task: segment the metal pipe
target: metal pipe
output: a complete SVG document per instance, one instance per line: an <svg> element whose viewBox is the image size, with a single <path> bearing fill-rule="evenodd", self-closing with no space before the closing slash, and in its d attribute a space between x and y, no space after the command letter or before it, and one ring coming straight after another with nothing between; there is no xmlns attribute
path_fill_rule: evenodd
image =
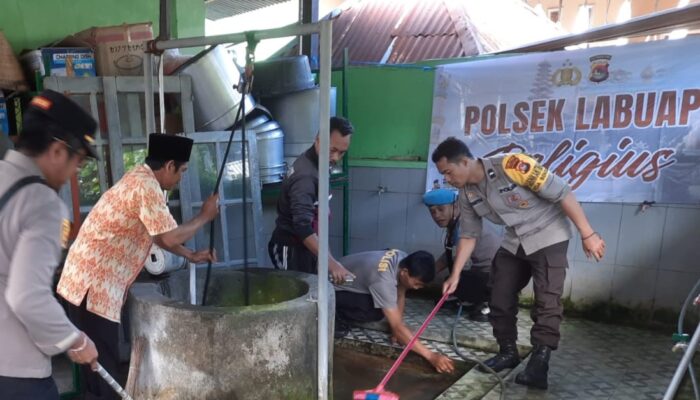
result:
<svg viewBox="0 0 700 400"><path fill-rule="evenodd" d="M344 175L343 190L343 257L349 253L349 204L350 200L349 185L349 156L347 151L343 158L343 171ZM342 84L342 117L349 119L348 102L348 88L347 75L349 67L349 51L347 47L343 51Z"/></svg>
<svg viewBox="0 0 700 400"><path fill-rule="evenodd" d="M159 21L159 34L158 38L162 40L166 40L171 38L171 30L170 23L171 9L172 9L170 0L160 0Z"/></svg>
<svg viewBox="0 0 700 400"><path fill-rule="evenodd" d="M320 56L319 81L320 85L319 136L320 147L319 152L319 218L318 291L318 379L318 400L324 400L328 399L329 321L329 299L328 260L329 252L328 248L329 220L329 184L330 172L329 167L330 143L330 94L331 72L332 20L325 20L320 23Z"/></svg>
<svg viewBox="0 0 700 400"><path fill-rule="evenodd" d="M146 134L155 133L154 105L153 82L153 55L150 53L144 53L144 85L146 130Z"/></svg>
<svg viewBox="0 0 700 400"><path fill-rule="evenodd" d="M237 33L211 36L205 36L188 38L165 40L154 40L148 43L149 50L160 51L175 48L183 48L222 44L225 43L239 43L247 41L248 37L246 32ZM255 40L262 40L292 36L307 35L320 32L321 27L321 22L310 24L294 24L283 27L268 30L252 32Z"/></svg>
<svg viewBox="0 0 700 400"><path fill-rule="evenodd" d="M569 46L587 42L592 42L628 36L665 28L675 27L700 21L700 3L696 3L679 9L674 9L646 16L634 18L623 24L615 24L598 28L592 29L580 34L565 36L524 46L493 53L494 54L522 53L559 50Z"/></svg>
<svg viewBox="0 0 700 400"><path fill-rule="evenodd" d="M164 92L164 56L161 54L158 58L158 82L159 104L159 133L166 134L165 125L165 115Z"/></svg>
<svg viewBox="0 0 700 400"><path fill-rule="evenodd" d="M697 349L700 342L700 323L699 323L685 352L675 372L671 382L662 400L672 400L675 396L682 379L685 374L692 359Z"/></svg>
<svg viewBox="0 0 700 400"><path fill-rule="evenodd" d="M196 293L196 264L194 263L189 263L189 281L190 299L190 303L191 305L195 305L197 304Z"/></svg>

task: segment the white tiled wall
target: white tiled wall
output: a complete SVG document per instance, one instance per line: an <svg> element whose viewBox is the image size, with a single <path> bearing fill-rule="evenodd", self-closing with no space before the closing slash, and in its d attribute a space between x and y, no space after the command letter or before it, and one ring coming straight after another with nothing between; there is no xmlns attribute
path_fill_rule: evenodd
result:
<svg viewBox="0 0 700 400"><path fill-rule="evenodd" d="M583 207L592 225L606 239L607 251L604 260L599 263L586 259L577 234L569 245L569 267L563 295L579 305L610 301L631 307L679 309L688 292L700 277L700 207L671 205L656 205L641 213L635 204L585 203ZM393 247L407 251L426 250L438 255L442 251L443 231L434 224L422 200L426 170L418 169L354 167L350 169L350 253ZM337 256L342 255L342 191L333 189L331 228L331 252ZM274 228L275 206L273 202L264 206L265 233L268 238ZM529 293L532 289L526 288L524 292Z"/></svg>
<svg viewBox="0 0 700 400"><path fill-rule="evenodd" d="M631 307L679 309L688 292L700 277L700 206L656 205L641 213L635 204L585 203L583 207L591 223L607 242L607 252L603 262L597 263L585 258L578 235L570 242L569 257L570 266L565 287L565 297L569 296L574 303L613 302ZM389 247L398 247L410 252L421 249L431 251L436 255L440 253L443 233L432 221L421 199L424 189L425 169L377 168L357 167L350 170L350 252Z"/></svg>

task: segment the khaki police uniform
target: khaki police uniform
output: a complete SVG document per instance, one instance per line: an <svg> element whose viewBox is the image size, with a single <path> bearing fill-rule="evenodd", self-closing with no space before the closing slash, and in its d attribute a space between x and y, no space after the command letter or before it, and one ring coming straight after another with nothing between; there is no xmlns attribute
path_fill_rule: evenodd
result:
<svg viewBox="0 0 700 400"><path fill-rule="evenodd" d="M542 166L535 160L523 154L510 154L479 159L484 168L485 179L477 184L469 184L460 190L459 198L460 212L460 238L480 238L482 230L482 218L486 218L494 223L506 226L504 239L494 259L489 284L491 288L490 317L494 335L499 343L517 340L516 323L518 292L523 289L532 277L534 283L535 303L532 313L534 323L531 333L532 345L545 345L556 350L559 340L559 330L563 310L561 299L566 271L568 241L572 236L570 223L559 203L571 192L568 184Z"/></svg>
<svg viewBox="0 0 700 400"><path fill-rule="evenodd" d="M51 356L64 352L79 338L79 332L70 321L51 291L54 272L60 261L61 247L66 245L70 225L66 219L67 209L55 191L42 183L33 183L17 191L7 202L0 215L0 344L0 398L7 399L26 394L33 398L58 398L56 387L51 377ZM21 153L10 150L0 165L0 195L4 194L20 179L28 177L43 177L35 162ZM47 393L44 397L37 393Z"/></svg>
<svg viewBox="0 0 700 400"><path fill-rule="evenodd" d="M60 261L61 247L65 248L70 230L67 209L55 190L47 183L35 158L10 149L0 164L0 265L0 399L58 400L59 394L52 376L51 357L66 351L80 336L80 332L69 320L52 291L54 272ZM95 150L91 146L97 124L81 107L58 92L45 90L31 100L24 113L23 126L19 147L28 147L48 133L74 151L84 149L87 156L95 158Z"/></svg>

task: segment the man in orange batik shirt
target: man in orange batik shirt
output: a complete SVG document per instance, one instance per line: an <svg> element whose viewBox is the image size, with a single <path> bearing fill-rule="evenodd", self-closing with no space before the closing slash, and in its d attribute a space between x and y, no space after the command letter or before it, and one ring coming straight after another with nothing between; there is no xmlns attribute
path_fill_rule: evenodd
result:
<svg viewBox="0 0 700 400"><path fill-rule="evenodd" d="M187 168L193 143L191 139L179 136L160 134L150 134L146 164L135 167L103 195L89 214L68 254L57 290L58 294L71 303L71 317L76 325L95 341L100 357L100 362L108 372L123 384L124 376L119 370L118 330L123 306L130 286L141 271L153 243L171 252L185 257L191 262L200 263L215 259L215 255L206 250L193 251L183 246L203 225L215 218L218 213L218 196L211 196L204 202L201 212L188 222L178 227L167 206L163 190L171 190L177 185ZM87 395L85 399L118 399L117 394L95 374L84 368Z"/></svg>

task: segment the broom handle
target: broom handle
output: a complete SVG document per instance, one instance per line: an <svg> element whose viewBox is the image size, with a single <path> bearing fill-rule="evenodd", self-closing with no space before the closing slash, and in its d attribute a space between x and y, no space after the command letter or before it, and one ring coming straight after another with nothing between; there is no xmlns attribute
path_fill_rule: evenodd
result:
<svg viewBox="0 0 700 400"><path fill-rule="evenodd" d="M95 370L108 384L122 399L127 400L133 400L131 396L127 393L99 363L97 363L97 367Z"/></svg>
<svg viewBox="0 0 700 400"><path fill-rule="evenodd" d="M445 292L442 297L418 330L413 336L404 349L398 358L376 388L375 391L379 392L383 390L385 386L403 361L419 338L427 327L430 322L439 310L449 295L449 293Z"/></svg>

